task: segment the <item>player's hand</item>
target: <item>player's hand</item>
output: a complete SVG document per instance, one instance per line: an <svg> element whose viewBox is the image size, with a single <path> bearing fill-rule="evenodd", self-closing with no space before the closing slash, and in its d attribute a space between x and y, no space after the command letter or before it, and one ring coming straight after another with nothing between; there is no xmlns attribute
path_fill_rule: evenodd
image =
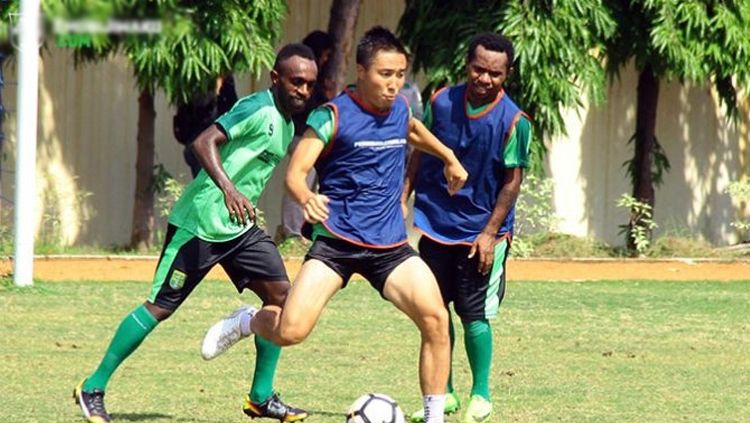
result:
<svg viewBox="0 0 750 423"><path fill-rule="evenodd" d="M225 204L229 213L230 219L232 221L243 226L252 223L255 219L255 210L249 199L237 190L234 188L224 192L224 196Z"/></svg>
<svg viewBox="0 0 750 423"><path fill-rule="evenodd" d="M444 166L444 173L447 183L448 191L451 196L457 193L464 185L468 177L468 173L460 163L458 160L454 160Z"/></svg>
<svg viewBox="0 0 750 423"><path fill-rule="evenodd" d="M479 273L485 275L491 271L494 260L494 249L497 243L495 236L484 232L481 232L474 241L469 252L468 258L472 258L478 251L479 255L478 265L477 269Z"/></svg>
<svg viewBox="0 0 750 423"><path fill-rule="evenodd" d="M303 205L303 214L306 221L311 224L323 222L328 218L329 212L327 204L328 204L329 200L325 195L315 194L306 201Z"/></svg>

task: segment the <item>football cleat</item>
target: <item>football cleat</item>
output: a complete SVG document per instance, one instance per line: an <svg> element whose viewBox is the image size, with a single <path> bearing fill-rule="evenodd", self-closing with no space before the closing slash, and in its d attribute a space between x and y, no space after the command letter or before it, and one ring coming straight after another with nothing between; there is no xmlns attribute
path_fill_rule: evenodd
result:
<svg viewBox="0 0 750 423"><path fill-rule="evenodd" d="M301 421L308 417L308 413L304 410L290 406L281 401L277 393L275 393L265 401L259 404L252 402L248 394L246 397L243 406L243 412L248 416L254 419L260 417L277 419L281 422L296 422Z"/></svg>

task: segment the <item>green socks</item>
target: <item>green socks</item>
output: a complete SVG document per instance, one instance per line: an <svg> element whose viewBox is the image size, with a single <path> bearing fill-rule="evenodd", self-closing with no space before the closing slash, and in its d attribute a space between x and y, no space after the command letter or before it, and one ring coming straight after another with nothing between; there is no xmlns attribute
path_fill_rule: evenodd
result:
<svg viewBox="0 0 750 423"><path fill-rule="evenodd" d="M126 316L120 324L101 362L96 370L91 376L87 378L83 386L83 390L87 392L97 389L104 391L109 380L116 369L141 343L152 330L158 325L158 321L150 314L144 305L141 305Z"/></svg>
<svg viewBox="0 0 750 423"><path fill-rule="evenodd" d="M256 358L254 374L251 389L249 393L250 399L253 403L260 404L269 398L273 393L273 381L277 365L281 352L281 347L262 337L255 334Z"/></svg>
<svg viewBox="0 0 750 423"><path fill-rule="evenodd" d="M492 356L493 345L491 328L488 320L478 320L462 324L464 327L464 340L473 379L471 394L481 396L489 401L490 399L489 384L489 378Z"/></svg>

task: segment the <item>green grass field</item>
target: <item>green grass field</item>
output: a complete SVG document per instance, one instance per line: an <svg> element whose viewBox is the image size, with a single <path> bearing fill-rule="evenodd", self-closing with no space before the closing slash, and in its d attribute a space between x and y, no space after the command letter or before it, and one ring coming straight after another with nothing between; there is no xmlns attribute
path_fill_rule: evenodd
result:
<svg viewBox="0 0 750 423"><path fill-rule="evenodd" d="M492 386L496 410L494 422L638 422L750 422L750 282L724 283L677 283L622 281L581 283L511 282L500 316L494 323L495 353ZM16 290L6 279L0 286L2 321L0 328L0 422L62 422L81 421L70 395L75 384L94 368L121 318L148 294L148 284L132 282L112 283L38 283L31 289ZM308 408L314 413L306 422L344 422L343 412L358 395L370 391L384 392L397 399L408 413L421 405L417 374L418 335L414 326L364 283L354 283L335 297L308 341L283 352L276 387L290 403ZM247 388L254 355L251 342L244 341L222 357L207 363L200 358L199 347L204 331L216 319L235 308L242 301L229 283L211 282L202 284L178 313L159 327L117 372L108 389L107 404L117 422L249 422L240 411L241 399ZM459 394L465 399L471 384L463 346L458 343L454 359L454 376ZM254 294L245 293L244 301L255 302Z"/></svg>

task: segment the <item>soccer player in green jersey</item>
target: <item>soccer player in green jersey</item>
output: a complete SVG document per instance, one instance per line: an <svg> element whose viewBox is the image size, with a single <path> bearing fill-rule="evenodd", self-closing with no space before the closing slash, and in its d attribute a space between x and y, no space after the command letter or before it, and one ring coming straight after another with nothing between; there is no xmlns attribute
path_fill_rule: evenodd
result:
<svg viewBox="0 0 750 423"><path fill-rule="evenodd" d="M311 95L317 76L314 52L302 44L289 44L279 51L271 75L272 87L240 99L232 109L199 135L193 143L193 149L203 168L176 203L170 216L164 246L157 266L151 291L145 302L129 313L121 322L97 369L75 388L74 396L88 422L111 422L104 404L106 386L113 373L159 323L170 317L214 266L220 263L239 292L250 288L267 305L283 305L290 285L283 262L275 245L266 233L255 225L254 207L274 168L284 156L295 131L291 115L304 109ZM252 385L244 403L243 410L250 417L270 417L285 423L305 419L309 413L283 403L273 391L273 380L281 348L261 337L255 336L257 354ZM205 359L212 359L217 353L203 347L202 354ZM238 319L248 314L235 312Z"/></svg>

